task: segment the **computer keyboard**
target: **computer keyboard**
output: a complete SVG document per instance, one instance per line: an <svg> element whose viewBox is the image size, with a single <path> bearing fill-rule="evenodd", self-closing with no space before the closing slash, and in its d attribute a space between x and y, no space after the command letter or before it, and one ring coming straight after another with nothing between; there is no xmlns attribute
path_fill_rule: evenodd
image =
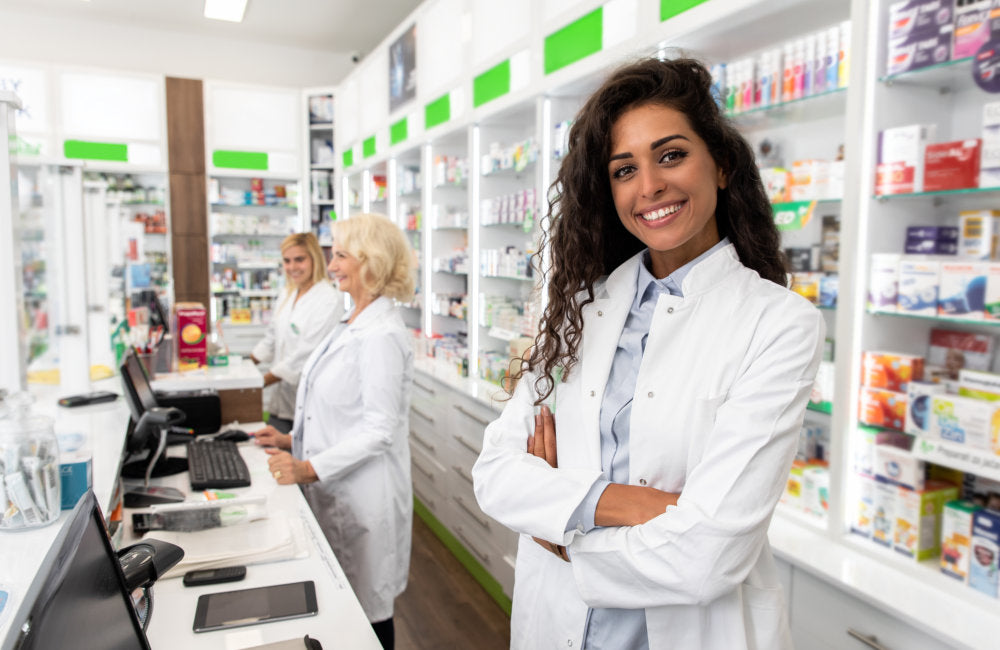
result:
<svg viewBox="0 0 1000 650"><path fill-rule="evenodd" d="M190 482L192 490L241 487L249 486L251 482L248 468L241 456L235 442L227 440L205 440L188 442L187 449Z"/></svg>

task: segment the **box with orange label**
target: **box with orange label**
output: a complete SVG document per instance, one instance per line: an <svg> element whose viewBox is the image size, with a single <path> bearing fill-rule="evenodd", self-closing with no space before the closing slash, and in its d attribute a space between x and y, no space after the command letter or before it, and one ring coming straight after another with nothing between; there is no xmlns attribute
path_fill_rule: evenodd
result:
<svg viewBox="0 0 1000 650"><path fill-rule="evenodd" d="M867 387L862 387L860 392L859 405L859 420L864 424L901 431L904 429L907 406L907 397L905 393L899 393L887 390Z"/></svg>
<svg viewBox="0 0 1000 650"><path fill-rule="evenodd" d="M863 355L862 370L862 385L873 388L881 388L896 392L906 392L909 381L923 379L924 369L924 357L893 352L865 351Z"/></svg>
<svg viewBox="0 0 1000 650"><path fill-rule="evenodd" d="M973 502L965 500L954 500L945 504L942 516L941 545L941 572L964 583L968 580L969 563L974 514L979 508Z"/></svg>
<svg viewBox="0 0 1000 650"><path fill-rule="evenodd" d="M900 486L896 501L893 548L898 552L919 561L936 556L940 551L941 516L944 509L944 504L957 498L959 490L955 485L935 480L927 480L924 490L913 490Z"/></svg>
<svg viewBox="0 0 1000 650"><path fill-rule="evenodd" d="M180 368L193 365L202 366L206 365L207 351L207 316L205 308L201 303L178 303L175 308L176 321L177 325L175 330L178 334L177 349L178 362Z"/></svg>

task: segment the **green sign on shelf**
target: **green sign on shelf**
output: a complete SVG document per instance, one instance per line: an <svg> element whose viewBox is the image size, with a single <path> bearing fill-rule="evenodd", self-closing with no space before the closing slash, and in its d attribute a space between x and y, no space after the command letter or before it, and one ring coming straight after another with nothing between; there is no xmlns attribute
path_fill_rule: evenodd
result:
<svg viewBox="0 0 1000 650"><path fill-rule="evenodd" d="M510 60L507 59L474 78L473 87L473 107L478 107L510 92Z"/></svg>
<svg viewBox="0 0 1000 650"><path fill-rule="evenodd" d="M444 123L450 120L451 115L450 108L450 93L447 93L439 98L425 105L425 129L429 129L433 127Z"/></svg>
<svg viewBox="0 0 1000 650"><path fill-rule="evenodd" d="M128 156L127 145L111 143L91 142L76 140L64 140L64 154L65 158L122 162L128 162Z"/></svg>
<svg viewBox="0 0 1000 650"><path fill-rule="evenodd" d="M212 155L212 163L216 168L239 169L262 171L268 170L268 154L263 152L251 152L237 151L215 150Z"/></svg>
<svg viewBox="0 0 1000 650"><path fill-rule="evenodd" d="M800 230L808 224L812 217L816 206L816 201L800 201L798 202L774 203L772 206L775 224L779 230L789 231Z"/></svg>
<svg viewBox="0 0 1000 650"><path fill-rule="evenodd" d="M374 135L373 135L363 141L363 157L366 158L373 156L376 152L376 139Z"/></svg>
<svg viewBox="0 0 1000 650"><path fill-rule="evenodd" d="M344 169L353 165L353 147L343 152L342 157Z"/></svg>
<svg viewBox="0 0 1000 650"><path fill-rule="evenodd" d="M603 6L599 8L547 36L544 43L544 74L549 74L601 50L603 45Z"/></svg>
<svg viewBox="0 0 1000 650"><path fill-rule="evenodd" d="M660 21L665 21L694 7L705 2L707 0L660 0Z"/></svg>
<svg viewBox="0 0 1000 650"><path fill-rule="evenodd" d="M406 117L390 125L390 144L394 145L404 141L408 138L408 121Z"/></svg>

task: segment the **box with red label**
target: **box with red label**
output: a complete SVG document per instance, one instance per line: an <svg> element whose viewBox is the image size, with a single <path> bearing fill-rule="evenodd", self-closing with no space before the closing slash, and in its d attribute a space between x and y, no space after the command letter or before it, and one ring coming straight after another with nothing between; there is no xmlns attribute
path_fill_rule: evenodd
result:
<svg viewBox="0 0 1000 650"><path fill-rule="evenodd" d="M861 387L859 402L859 420L864 424L900 431L904 429L907 405L907 394L887 390L868 387Z"/></svg>
<svg viewBox="0 0 1000 650"><path fill-rule="evenodd" d="M982 142L979 138L966 140L931 144L926 146L924 169L924 191L943 191L979 187L980 154Z"/></svg>
<svg viewBox="0 0 1000 650"><path fill-rule="evenodd" d="M879 133L876 175L876 194L890 194L923 192L924 168L924 151L927 145L936 136L936 125L913 124L885 129Z"/></svg>
<svg viewBox="0 0 1000 650"><path fill-rule="evenodd" d="M207 349L207 317L206 310L203 304L190 302L177 303L175 308L177 340L177 353L180 368L193 365L202 366L206 365Z"/></svg>
<svg viewBox="0 0 1000 650"><path fill-rule="evenodd" d="M906 392L909 381L923 379L924 367L924 357L892 352L870 351L864 351L862 362L862 385L874 388L880 388L896 392Z"/></svg>

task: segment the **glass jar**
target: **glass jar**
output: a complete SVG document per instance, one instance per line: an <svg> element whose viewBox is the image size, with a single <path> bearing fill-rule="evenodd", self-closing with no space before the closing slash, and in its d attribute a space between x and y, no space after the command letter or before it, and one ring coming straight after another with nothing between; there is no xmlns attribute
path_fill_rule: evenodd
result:
<svg viewBox="0 0 1000 650"><path fill-rule="evenodd" d="M58 443L51 418L31 413L30 406L31 398L22 392L9 397L0 404L0 514L0 531L33 528L51 523L59 518L61 509L61 486Z"/></svg>

